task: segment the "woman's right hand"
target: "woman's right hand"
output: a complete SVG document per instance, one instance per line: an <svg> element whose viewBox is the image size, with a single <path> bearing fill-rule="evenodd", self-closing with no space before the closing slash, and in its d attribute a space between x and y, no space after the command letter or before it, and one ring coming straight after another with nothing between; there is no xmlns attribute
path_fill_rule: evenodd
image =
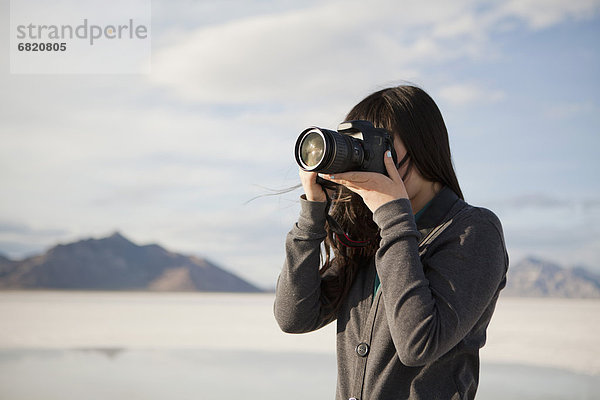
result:
<svg viewBox="0 0 600 400"><path fill-rule="evenodd" d="M314 172L305 171L300 168L299 173L302 185L305 193L307 201L323 202L327 201L326 196L324 190L321 185L316 182L318 174Z"/></svg>

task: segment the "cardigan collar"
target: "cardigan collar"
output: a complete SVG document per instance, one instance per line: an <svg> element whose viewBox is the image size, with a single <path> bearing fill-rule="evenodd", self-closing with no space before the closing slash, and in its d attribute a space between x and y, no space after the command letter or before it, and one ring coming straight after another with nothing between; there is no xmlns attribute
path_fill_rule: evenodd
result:
<svg viewBox="0 0 600 400"><path fill-rule="evenodd" d="M427 208L420 217L417 222L417 228L424 238L432 229L441 224L450 211L456 206L461 206L465 204L464 201L459 198L455 192L445 185L436 196L431 201Z"/></svg>

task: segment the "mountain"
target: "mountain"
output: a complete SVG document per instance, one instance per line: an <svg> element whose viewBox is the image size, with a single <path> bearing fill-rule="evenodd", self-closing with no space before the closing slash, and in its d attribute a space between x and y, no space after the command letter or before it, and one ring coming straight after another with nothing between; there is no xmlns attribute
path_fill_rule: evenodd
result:
<svg viewBox="0 0 600 400"><path fill-rule="evenodd" d="M0 277L10 272L15 266L16 262L10 259L2 254L0 254Z"/></svg>
<svg viewBox="0 0 600 400"><path fill-rule="evenodd" d="M222 269L202 258L186 256L168 251L155 244L139 246L118 233L99 239L86 239L74 243L57 245L43 254L27 258L21 261L13 261L4 257L0 258L0 289L43 289L140 290L165 291L209 291L232 292L257 292L261 290L233 274Z"/></svg>
<svg viewBox="0 0 600 400"><path fill-rule="evenodd" d="M600 298L600 276L580 267L569 269L564 268L554 263L532 257L528 257L515 264L510 266L507 279L507 285L502 294L504 296L535 297L587 298Z"/></svg>

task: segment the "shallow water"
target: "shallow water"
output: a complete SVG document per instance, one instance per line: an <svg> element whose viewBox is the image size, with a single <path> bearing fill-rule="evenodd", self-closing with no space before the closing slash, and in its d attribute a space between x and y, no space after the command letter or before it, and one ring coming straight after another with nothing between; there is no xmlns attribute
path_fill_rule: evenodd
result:
<svg viewBox="0 0 600 400"><path fill-rule="evenodd" d="M15 400L99 400L110 399L119 400L142 399L152 400L175 399L187 400L210 399L220 400L247 399L333 399L335 390L335 359L333 355L309 353L285 353L191 349L171 350L80 349L76 350L0 350L0 398ZM584 400L597 399L600 392L600 381L593 377L556 369L491 363L483 364L478 399L498 400L503 399L563 399Z"/></svg>

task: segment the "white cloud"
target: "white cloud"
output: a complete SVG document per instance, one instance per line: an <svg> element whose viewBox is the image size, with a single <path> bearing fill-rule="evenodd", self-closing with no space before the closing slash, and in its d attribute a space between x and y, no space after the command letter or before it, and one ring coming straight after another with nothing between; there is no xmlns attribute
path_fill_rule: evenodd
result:
<svg viewBox="0 0 600 400"><path fill-rule="evenodd" d="M277 103L294 107L309 103L307 108L342 102L349 105L348 98L358 100L364 89L402 80L418 82L423 76L423 71L438 63L464 58L494 55L497 50L488 46L491 34L506 27L506 21L521 21L534 28L548 27L570 18L581 18L597 12L598 1L585 0L568 2L535 0L502 2L483 5L476 1L448 2L442 0L430 2L405 1L401 3L389 1L361 2L354 1L321 3L302 9L248 17L240 20L197 28L173 37L172 43L154 51L152 82L168 88L188 101L206 103ZM448 87L446 91L458 102L465 104L480 100L497 101L504 95L498 90L484 91L468 84L464 86Z"/></svg>
<svg viewBox="0 0 600 400"><path fill-rule="evenodd" d="M455 84L442 87L439 91L439 98L451 104L462 106L466 105L470 105L478 103L493 103L505 99L505 94L499 90L487 90L474 83L467 83L465 84Z"/></svg>
<svg viewBox="0 0 600 400"><path fill-rule="evenodd" d="M546 114L547 118L558 119L566 119L578 117L585 115L597 115L598 111L598 107L591 102L575 102L569 103L558 104L548 107Z"/></svg>
<svg viewBox="0 0 600 400"><path fill-rule="evenodd" d="M511 0L500 5L498 12L499 16L514 17L524 20L531 27L535 29L540 29L548 27L561 22L567 19L572 19L577 20L590 18L596 15L600 12L600 1L596 0L571 0L567 1L561 0Z"/></svg>
<svg viewBox="0 0 600 400"><path fill-rule="evenodd" d="M186 99L203 102L237 103L256 102L281 102L288 105L311 101L316 107L332 97L336 99L354 97L365 88L395 80L419 78L418 64L423 61L432 62L449 57L459 57L463 52L445 48L439 40L428 34L429 24L454 16L461 9L454 7L425 7L416 2L400 9L396 3L382 2L366 5L356 2L333 3L304 10L248 18L240 21L197 29L180 36L173 45L159 49L154 52L152 81L170 88Z"/></svg>

